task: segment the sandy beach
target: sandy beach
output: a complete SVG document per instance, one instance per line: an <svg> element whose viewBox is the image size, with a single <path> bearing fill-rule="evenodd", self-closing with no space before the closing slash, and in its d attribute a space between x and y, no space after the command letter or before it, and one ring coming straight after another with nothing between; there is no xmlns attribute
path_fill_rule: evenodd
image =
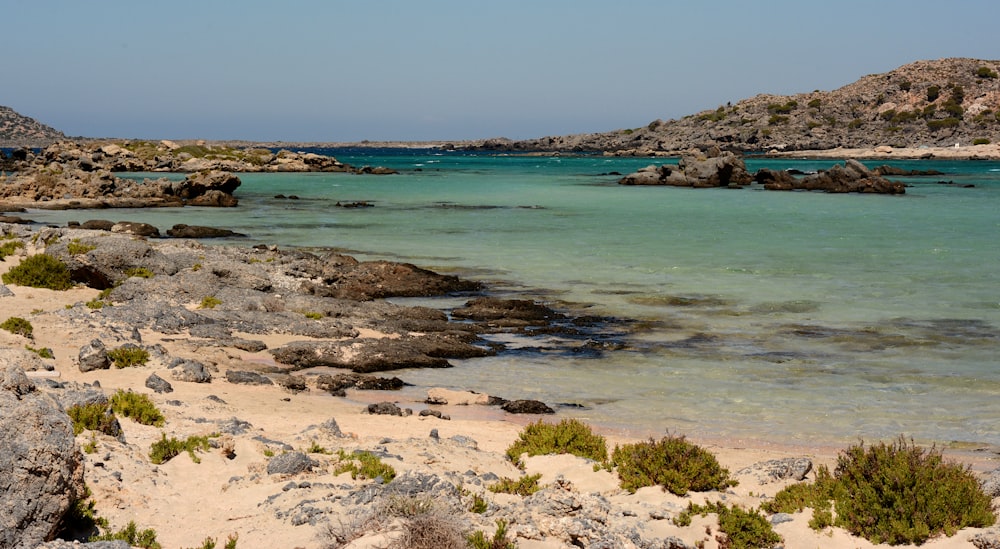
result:
<svg viewBox="0 0 1000 549"><path fill-rule="evenodd" d="M485 514L461 513L457 519L469 528L492 534L496 518L508 519L520 548L574 547L567 522L576 510L561 519L538 517L523 497L486 491L490 479L523 475L503 454L524 426L541 416L508 414L493 407L474 405L429 405L419 400L395 402L415 412L405 417L367 414L367 403L399 400L393 392L348 390L346 397L336 397L312 387L312 375L308 390L292 392L277 385L251 386L226 382L225 371L279 366L266 351L251 352L232 347L209 346L197 338L164 334L150 329L139 330L143 346L160 345L172 356L201 360L213 371L212 383L175 381L166 365L152 361L145 366L80 372L79 350L93 339L95 326L58 313L96 298L100 292L79 285L65 292L7 285L13 294L0 298L1 317L25 317L35 328L31 339L0 330L0 348L51 348L55 358L42 360L44 367L27 374L41 389L57 394L67 388L98 384L108 396L119 389L149 395L167 419L163 427L144 426L122 417L123 440L87 431L75 437L80 446L97 444L93 453L84 453L85 477L97 510L117 530L133 520L140 528L153 528L162 547L193 547L209 537L222 541L237 534L239 547L382 547L398 533L398 525L338 545L335 533L349 529L371 505L361 496L374 482L334 473L338 450L376 452L401 475L433 475L460 484L467 494L477 494L489 504ZM696 517L691 526L677 527L671 520L692 502L721 501L754 509L794 480L772 480L746 468L768 460L808 457L814 466L834 465L838 447L801 447L749 440L693 440L713 452L740 483L727 491L674 496L658 487L642 488L632 495L619 487L615 474L594 469L585 459L567 455L529 457L524 473L541 475L542 492L577 501L581 507L600 504L609 518L605 528L634 528L644 540L675 537L690 547L718 547L716 516ZM784 547L868 548L877 546L838 529L811 530L809 510L785 517L774 528L784 539ZM150 445L165 435L180 438L220 433L228 456L218 449L198 453L200 464L182 454L159 466L149 462ZM306 452L315 464L309 470L292 474L267 474L272 456L291 450ZM970 539L984 531L969 528L952 537L932 539L925 547L973 547ZM962 459L981 472L997 468L997 457L962 455ZM143 383L153 373L172 382L173 392L157 394ZM287 342L292 336L252 334L272 348ZM610 446L634 441L613 432L603 432ZM2 262L0 273L18 264L23 256L15 253ZM451 419L418 415L429 407ZM522 516L536 516L533 524L518 522ZM43 251L29 244L24 254ZM63 389L48 388L48 381L64 385Z"/></svg>
<svg viewBox="0 0 1000 549"><path fill-rule="evenodd" d="M822 150L794 151L786 151L774 150L768 152L766 156L792 158L825 158L846 159L850 158L862 160L915 159L981 160L1000 160L1000 144L993 144L970 145L947 147L914 147L896 148L888 145L870 148L838 148Z"/></svg>

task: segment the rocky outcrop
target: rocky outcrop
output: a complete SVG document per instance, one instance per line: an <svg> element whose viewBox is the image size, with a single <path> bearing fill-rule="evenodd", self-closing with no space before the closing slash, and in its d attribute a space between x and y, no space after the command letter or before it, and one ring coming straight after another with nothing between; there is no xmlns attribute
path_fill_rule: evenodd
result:
<svg viewBox="0 0 1000 549"><path fill-rule="evenodd" d="M20 368L12 366L4 369L0 376L0 509L4 510L0 517L0 547L31 548L54 537L72 503L84 495L83 460L81 452L75 441L71 422L59 403L49 396L40 392Z"/></svg>
<svg viewBox="0 0 1000 549"><path fill-rule="evenodd" d="M52 127L43 124L32 118L20 114L9 107L0 106L0 147L29 147L46 146L55 141L65 139L65 135Z"/></svg>
<svg viewBox="0 0 1000 549"><path fill-rule="evenodd" d="M166 231L167 235L174 238L213 238L242 237L246 235L227 229L201 226L194 226L183 224L177 224Z"/></svg>
<svg viewBox="0 0 1000 549"><path fill-rule="evenodd" d="M705 154L690 151L682 155L677 165L666 164L644 168L635 173L627 175L619 180L620 185L662 185L703 188L718 187L737 187L750 184L754 178L746 171L744 160L730 152L721 152L718 148L714 147Z"/></svg>
<svg viewBox="0 0 1000 549"><path fill-rule="evenodd" d="M905 184L888 180L869 169L858 161L851 159L846 161L845 165L835 165L831 169L797 179L786 173L782 175L769 170L761 170L756 177L758 182L762 183L767 190L799 190L822 191L832 193L850 193L905 194Z"/></svg>

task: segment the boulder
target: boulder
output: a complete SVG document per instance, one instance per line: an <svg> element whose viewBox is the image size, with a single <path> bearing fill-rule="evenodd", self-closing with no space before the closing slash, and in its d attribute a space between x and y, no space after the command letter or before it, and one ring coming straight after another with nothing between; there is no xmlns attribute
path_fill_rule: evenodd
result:
<svg viewBox="0 0 1000 549"><path fill-rule="evenodd" d="M377 403L369 404L366 409L367 413L375 415L383 415L406 416L412 415L412 410L408 408L406 409L402 409L394 403L388 402Z"/></svg>
<svg viewBox="0 0 1000 549"><path fill-rule="evenodd" d="M228 370L226 373L226 379L231 383L249 385L273 385L272 380L265 376L255 372L234 370Z"/></svg>
<svg viewBox="0 0 1000 549"><path fill-rule="evenodd" d="M87 345L80 348L78 359L80 372L87 372L100 369L110 369L111 361L108 355L107 350L103 342L98 339L94 339Z"/></svg>
<svg viewBox="0 0 1000 549"><path fill-rule="evenodd" d="M160 235L158 228L146 223L125 221L116 223L110 228L111 232L120 233L144 237L154 237L158 238Z"/></svg>
<svg viewBox="0 0 1000 549"><path fill-rule="evenodd" d="M79 447L75 441L71 421L58 402L51 397L38 391L20 368L12 366L0 372L0 510L0 547L31 548L53 539L59 528L63 518L75 500L84 497L83 458Z"/></svg>
<svg viewBox="0 0 1000 549"><path fill-rule="evenodd" d="M551 408L538 400L515 400L504 403L500 408L511 414L553 414L556 412Z"/></svg>
<svg viewBox="0 0 1000 549"><path fill-rule="evenodd" d="M283 453L275 456L269 461L266 469L268 475L280 474L283 475L295 475L306 471L310 471L317 463L302 452L293 451Z"/></svg>
<svg viewBox="0 0 1000 549"><path fill-rule="evenodd" d="M242 237L246 235L227 229L199 226L192 226L184 224L177 224L166 231L167 235L174 238L191 238L193 239L202 238Z"/></svg>
<svg viewBox="0 0 1000 549"><path fill-rule="evenodd" d="M151 389L158 394L173 392L173 389L170 383L157 375L158 374L153 373L146 379L145 384L146 387Z"/></svg>
<svg viewBox="0 0 1000 549"><path fill-rule="evenodd" d="M694 151L684 153L676 165L649 166L619 179L619 185L662 185L696 187L736 187L749 184L753 179L746 170L745 164L742 158L730 152L721 152L716 147L705 153Z"/></svg>
<svg viewBox="0 0 1000 549"><path fill-rule="evenodd" d="M210 383L213 378L202 363L194 360L182 360L171 366L172 371L171 375L175 380L188 382L201 383Z"/></svg>

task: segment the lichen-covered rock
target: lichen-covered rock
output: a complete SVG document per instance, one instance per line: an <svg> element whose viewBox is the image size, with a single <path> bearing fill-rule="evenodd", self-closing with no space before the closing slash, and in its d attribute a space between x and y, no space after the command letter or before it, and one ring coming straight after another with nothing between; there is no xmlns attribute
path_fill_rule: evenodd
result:
<svg viewBox="0 0 1000 549"><path fill-rule="evenodd" d="M268 462L267 469L267 475L279 474L284 475L293 475L310 470L318 464L302 452L292 451L294 452L286 452L275 456Z"/></svg>
<svg viewBox="0 0 1000 549"><path fill-rule="evenodd" d="M145 386L150 389L159 394L172 392L173 388L170 383L153 372L145 381Z"/></svg>
<svg viewBox="0 0 1000 549"><path fill-rule="evenodd" d="M227 381L235 384L256 385L273 385L273 381L269 378L259 373L249 371L229 370L225 373Z"/></svg>
<svg viewBox="0 0 1000 549"><path fill-rule="evenodd" d="M512 400L504 403L501 407L504 411L514 414L555 414L554 410L542 402L535 400Z"/></svg>
<svg viewBox="0 0 1000 549"><path fill-rule="evenodd" d="M201 362L193 360L183 360L170 367L172 371L171 375L173 379L180 381L199 383L208 383L212 381L212 376Z"/></svg>
<svg viewBox="0 0 1000 549"><path fill-rule="evenodd" d="M84 346L80 349L78 359L80 372L87 372L100 369L106 369L110 368L111 362L104 344L100 339L94 339L89 344Z"/></svg>
<svg viewBox="0 0 1000 549"><path fill-rule="evenodd" d="M31 548L54 537L63 517L73 502L84 495L82 454L75 441L71 421L56 400L38 391L21 369L13 366L2 371L0 382L0 510L0 547Z"/></svg>

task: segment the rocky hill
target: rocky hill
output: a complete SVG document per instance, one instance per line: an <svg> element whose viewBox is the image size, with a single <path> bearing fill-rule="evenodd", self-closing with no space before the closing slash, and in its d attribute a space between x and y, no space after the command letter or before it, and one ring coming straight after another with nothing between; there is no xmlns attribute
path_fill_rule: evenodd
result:
<svg viewBox="0 0 1000 549"><path fill-rule="evenodd" d="M41 147L66 138L63 133L26 116L20 114L7 106L0 106L0 147L18 147L22 146Z"/></svg>
<svg viewBox="0 0 1000 549"><path fill-rule="evenodd" d="M868 75L853 83L832 91L816 91L787 96L761 95L675 120L655 120L645 127L601 133L550 137L524 141L493 139L476 143L473 148L530 151L609 151L624 155L669 154L694 147L706 149L713 145L739 152L782 150L787 151L844 148L947 146L1000 141L1000 62L963 58L914 62L883 74Z"/></svg>

